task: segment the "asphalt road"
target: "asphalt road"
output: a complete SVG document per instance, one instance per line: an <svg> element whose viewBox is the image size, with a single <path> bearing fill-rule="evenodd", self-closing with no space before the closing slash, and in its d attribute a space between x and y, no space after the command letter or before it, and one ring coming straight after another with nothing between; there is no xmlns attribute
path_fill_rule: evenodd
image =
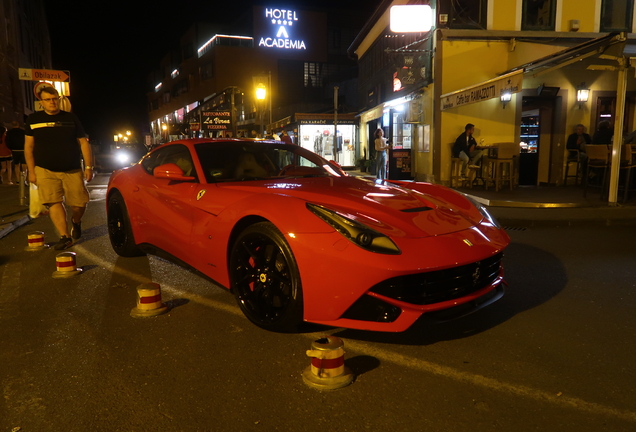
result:
<svg viewBox="0 0 636 432"><path fill-rule="evenodd" d="M275 334L258 329L242 316L230 293L194 273L157 257L118 258L110 247L105 223L104 198L106 176L100 176L91 187L93 199L86 214L83 239L73 247L83 274L69 279L53 279L56 251L25 252L27 233L42 229L49 243L57 239L49 219L40 218L0 240L0 431L406 431L636 431L636 378L634 370L636 323L636 231L633 227L547 228L509 231L513 241L505 256L507 292L502 300L468 317L440 325L423 319L405 333L385 334L310 326L296 334ZM345 340L346 364L357 376L351 386L326 393L305 386L300 374L311 362L304 352L323 334L334 334ZM148 281L159 283L170 313L152 318L131 318L138 285ZM333 275L326 275L324 283L338 283Z"/></svg>

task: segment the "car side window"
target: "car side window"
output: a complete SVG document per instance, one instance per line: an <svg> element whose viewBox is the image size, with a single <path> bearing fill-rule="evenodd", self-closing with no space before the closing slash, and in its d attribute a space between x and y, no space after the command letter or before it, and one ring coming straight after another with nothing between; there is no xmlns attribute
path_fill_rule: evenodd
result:
<svg viewBox="0 0 636 432"><path fill-rule="evenodd" d="M189 151L187 147L182 145L175 144L173 145L165 146L151 153L142 161L142 165L147 172L152 175L155 168L166 163L173 163L180 167L184 173L185 176L192 176L196 177L196 171Z"/></svg>

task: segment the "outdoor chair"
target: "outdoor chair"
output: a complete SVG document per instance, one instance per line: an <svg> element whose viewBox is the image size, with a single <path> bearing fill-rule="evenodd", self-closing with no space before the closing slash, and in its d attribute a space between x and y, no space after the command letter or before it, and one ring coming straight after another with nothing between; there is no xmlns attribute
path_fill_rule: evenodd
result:
<svg viewBox="0 0 636 432"><path fill-rule="evenodd" d="M458 157L454 157L452 151L453 143L450 144L451 158L451 176L450 181L451 187L459 187L463 186L462 175L462 168L463 164L462 160Z"/></svg>
<svg viewBox="0 0 636 432"><path fill-rule="evenodd" d="M583 196L587 197L587 190L589 183L590 173L601 174L600 186L602 200L605 192L606 178L609 171L610 161L610 157L609 146L605 144L591 144L585 146L585 150L588 157L587 167L583 181L584 181L584 192Z"/></svg>
<svg viewBox="0 0 636 432"><path fill-rule="evenodd" d="M579 178L581 174L582 166L580 158L580 154L579 150L575 149L571 150L566 148L566 161L564 182L564 186L567 186L568 180L570 178L575 178L575 186L578 186L579 182ZM570 174L570 167L572 166L574 174Z"/></svg>
<svg viewBox="0 0 636 432"><path fill-rule="evenodd" d="M488 156L488 162L492 165L486 171L487 176L485 180L486 188L489 181L493 181L495 185L495 190L498 192L504 182L509 182L511 192L517 183L517 167L520 148L518 144L513 142L505 142L492 144L497 147L496 156Z"/></svg>

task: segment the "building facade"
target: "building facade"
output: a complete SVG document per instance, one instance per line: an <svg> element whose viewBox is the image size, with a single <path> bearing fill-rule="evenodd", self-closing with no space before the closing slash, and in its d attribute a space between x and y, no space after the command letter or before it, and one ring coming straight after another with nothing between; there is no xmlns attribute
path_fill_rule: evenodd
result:
<svg viewBox="0 0 636 432"><path fill-rule="evenodd" d="M255 6L238 20L225 27L197 23L181 38L179 48L167 54L162 60L159 69L149 78L153 89L148 95L152 143L161 143L181 137L260 136L274 133L285 127L297 143L302 144L304 137L299 135L297 124L282 120L293 117L296 113L318 113L333 112L336 107L343 113L357 106L357 63L347 56L347 49L363 22L361 18L347 19L347 13L313 10L292 10ZM340 90L334 105L334 86ZM257 90L264 92L262 98L257 98ZM353 161L355 157L347 154L347 161Z"/></svg>
<svg viewBox="0 0 636 432"><path fill-rule="evenodd" d="M36 98L33 89L33 81L19 80L19 68L50 69L52 63L50 41L43 0L0 0L0 56L0 109L1 123L10 128L12 120L22 123L25 117L34 111Z"/></svg>
<svg viewBox="0 0 636 432"><path fill-rule="evenodd" d="M592 134L603 120L610 122L618 138L634 129L636 82L633 73L625 73L631 66L635 10L633 0L460 0L453 1L384 1L349 49L360 65L360 92L367 96L367 103L360 116L360 145L372 147L370 135L381 126L397 148L393 150L405 159L389 178L413 178L450 184L451 145L469 122L476 125L476 138L486 143L515 142L520 145L520 183L530 185L563 185L566 140L577 124L583 124ZM390 10L392 5L430 4L434 25L428 32L399 34L390 31ZM578 90L587 90L589 97L585 102L577 100ZM502 93L510 93L510 100L502 101ZM408 136L409 145L402 137Z"/></svg>

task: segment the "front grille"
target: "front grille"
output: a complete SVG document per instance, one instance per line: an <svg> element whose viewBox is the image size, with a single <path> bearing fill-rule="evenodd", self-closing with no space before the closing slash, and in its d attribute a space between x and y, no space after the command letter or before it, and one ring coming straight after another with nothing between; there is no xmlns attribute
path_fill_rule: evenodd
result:
<svg viewBox="0 0 636 432"><path fill-rule="evenodd" d="M397 277L386 280L372 287L370 291L387 297L408 303L420 305L427 305L455 299L468 295L489 285L496 279L500 272L501 260L504 254L500 253L487 259L470 264L448 269Z"/></svg>

